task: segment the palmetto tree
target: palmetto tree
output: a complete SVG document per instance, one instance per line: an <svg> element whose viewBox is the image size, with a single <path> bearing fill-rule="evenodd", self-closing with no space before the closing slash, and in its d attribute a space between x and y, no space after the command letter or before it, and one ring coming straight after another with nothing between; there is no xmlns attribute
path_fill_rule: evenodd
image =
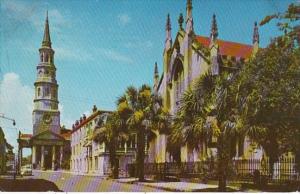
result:
<svg viewBox="0 0 300 194"><path fill-rule="evenodd" d="M107 118L106 122L104 124L104 120L100 120L96 129L93 135L93 140L99 143L104 143L109 153L109 158L111 169L111 177L114 178L118 178L119 169L118 168L118 161L116 155L116 150L118 149L117 145L118 145L122 142L126 141L128 138L126 125L124 125L124 122L118 113L119 112L112 112Z"/></svg>
<svg viewBox="0 0 300 194"><path fill-rule="evenodd" d="M126 121L126 125L128 129L135 130L137 133L137 164L136 168L138 171L138 175L139 181L144 181L144 170L145 148L145 140L146 136L150 137L153 131L167 132L169 128L170 124L169 123L170 121L168 113L162 108L162 99L156 94L152 94L151 88L147 85L143 85L138 89L131 86L127 88L124 94L119 98L117 102L118 108L118 112L122 119Z"/></svg>
<svg viewBox="0 0 300 194"><path fill-rule="evenodd" d="M193 148L197 148L201 141L207 143L212 136L217 139L216 145L217 149L217 160L218 166L219 188L220 191L225 191L226 187L227 168L232 156L232 144L236 139L235 137L240 134L241 125L240 120L236 113L235 92L235 88L233 84L236 76L225 72L218 76L212 76L210 72L208 72L200 77L195 84L193 88L187 90L184 95L181 102L181 106L176 116L173 130L170 137L170 142L174 141L175 144L181 141L180 143L187 143Z"/></svg>
<svg viewBox="0 0 300 194"><path fill-rule="evenodd" d="M118 111L122 118L126 121L126 125L129 129L137 131L137 165L138 175L139 181L144 181L144 169L145 147L145 142L147 122L145 122L149 119L148 115L151 102L151 88L146 85L142 85L142 87L138 89L132 86L128 87L124 95L119 98L117 102L118 106Z"/></svg>

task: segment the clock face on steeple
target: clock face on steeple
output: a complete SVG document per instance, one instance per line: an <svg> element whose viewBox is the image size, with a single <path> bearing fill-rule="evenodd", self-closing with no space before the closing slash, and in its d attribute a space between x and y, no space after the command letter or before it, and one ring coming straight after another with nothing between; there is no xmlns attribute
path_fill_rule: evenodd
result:
<svg viewBox="0 0 300 194"><path fill-rule="evenodd" d="M43 122L46 124L50 124L52 121L51 115L47 113L44 113L43 118Z"/></svg>

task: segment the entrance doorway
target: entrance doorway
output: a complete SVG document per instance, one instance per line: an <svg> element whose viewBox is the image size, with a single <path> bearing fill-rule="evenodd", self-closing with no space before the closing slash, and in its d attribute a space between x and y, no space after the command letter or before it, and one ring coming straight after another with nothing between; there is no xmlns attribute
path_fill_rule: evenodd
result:
<svg viewBox="0 0 300 194"><path fill-rule="evenodd" d="M52 147L50 146L45 146L45 151L44 149L45 156L44 154L45 158L44 165L45 169L52 169Z"/></svg>

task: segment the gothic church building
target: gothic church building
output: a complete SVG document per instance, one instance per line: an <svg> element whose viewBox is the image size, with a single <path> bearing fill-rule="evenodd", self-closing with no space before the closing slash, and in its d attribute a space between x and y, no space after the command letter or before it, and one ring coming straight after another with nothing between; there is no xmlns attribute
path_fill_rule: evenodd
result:
<svg viewBox="0 0 300 194"><path fill-rule="evenodd" d="M213 75L218 75L222 69L235 69L237 66L242 65L256 53L259 47L259 37L257 24L254 25L253 42L252 46L240 43L222 40L218 38L218 30L216 16L213 14L210 37L197 35L194 30L194 26L192 0L187 0L186 9L186 18L184 19L181 13L178 19L179 28L174 41L171 36L171 20L169 15L167 16L166 27L166 33L165 44L163 54L163 72L160 77L158 73L157 64L155 64L154 83L154 92L158 93L163 98L163 107L167 109L171 115L175 115L180 105L180 99L186 89L191 86L194 81L203 74L210 70ZM157 132L155 139L150 142L148 161L157 163L173 161L172 157L167 150L167 134ZM205 142L200 142L200 151L191 148L186 144L180 148L180 157L182 162L191 162L198 161L216 154L216 148L208 148ZM249 149L252 142L246 137L243 141L240 146L237 146L237 158L242 157L253 157L258 158L262 156L262 150L255 148ZM182 25L185 21L185 26Z"/></svg>

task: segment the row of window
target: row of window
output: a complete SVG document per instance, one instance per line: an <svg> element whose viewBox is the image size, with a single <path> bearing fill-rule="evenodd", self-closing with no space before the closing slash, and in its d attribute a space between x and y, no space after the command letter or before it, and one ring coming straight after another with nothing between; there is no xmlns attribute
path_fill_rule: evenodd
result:
<svg viewBox="0 0 300 194"><path fill-rule="evenodd" d="M45 70L41 69L38 71L38 77L41 78L48 78L49 74L52 78L55 78L55 71L50 71L46 69Z"/></svg>
<svg viewBox="0 0 300 194"><path fill-rule="evenodd" d="M50 54L46 52L44 53L45 52L41 52L40 55L40 61L43 62L48 62L53 63L53 55Z"/></svg>
<svg viewBox="0 0 300 194"><path fill-rule="evenodd" d="M42 88L38 87L37 90L37 97L49 97L50 95L50 88L48 87L44 87ZM52 92L52 97L55 98L57 97L57 93L55 88L53 88L51 94Z"/></svg>
<svg viewBox="0 0 300 194"><path fill-rule="evenodd" d="M125 149L125 142L126 144L126 148L128 149L132 148L136 148L137 143L136 134L132 134L128 136L130 137L129 138L127 142L123 141L120 142L118 146L119 149ZM81 142L79 143L71 146L72 155L77 155L81 153L82 153L83 146ZM93 146L95 146L99 149L103 147L103 144L95 143L94 141ZM92 155L92 153L89 154ZM91 149L90 151L92 151Z"/></svg>
<svg viewBox="0 0 300 194"><path fill-rule="evenodd" d="M88 161L90 160L87 158L83 159L75 159L71 160L71 169L76 170L90 169L92 169L92 161ZM93 170L97 170L101 169L98 167L100 167L98 163L99 159L98 161L98 156L95 156L94 159L94 165L95 165Z"/></svg>

